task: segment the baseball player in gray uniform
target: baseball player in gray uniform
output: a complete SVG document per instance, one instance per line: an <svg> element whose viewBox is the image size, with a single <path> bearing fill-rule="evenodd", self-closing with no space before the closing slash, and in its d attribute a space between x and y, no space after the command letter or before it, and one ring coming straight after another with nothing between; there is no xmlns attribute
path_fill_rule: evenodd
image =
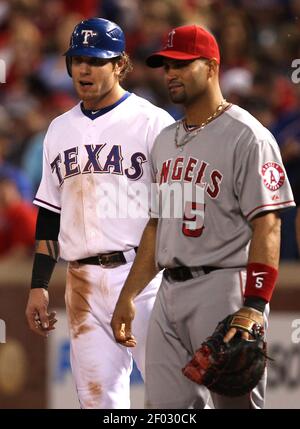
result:
<svg viewBox="0 0 300 429"><path fill-rule="evenodd" d="M38 334L45 336L55 327L55 314L47 311L49 300L47 287L58 256L69 262L68 266L65 299L70 331L71 353L71 364L81 408L130 408L129 384L133 356L139 368L144 375L144 349L149 317L161 278L154 278L135 303L140 310L135 325L139 345L131 351L115 342L110 325L112 315L115 304L135 256L142 232L148 219L148 200L141 197L141 190L150 188L151 174L148 158L155 138L163 128L174 122L168 113L134 94L125 91L120 82L130 68L130 62L125 50L125 37L120 27L106 19L92 18L79 23L73 31L69 48L66 53L66 65L81 102L51 123L44 142L43 176L34 203L39 206L36 234L37 245L33 268L31 288L26 313L30 328Z"/></svg>
<svg viewBox="0 0 300 429"><path fill-rule="evenodd" d="M200 345L214 330L218 322L228 315L236 313L243 329L230 327L224 338L227 343L237 334L250 341L249 322L266 327L270 301L276 280L279 260L280 228L279 211L295 204L277 144L270 132L245 110L224 100L219 85L220 53L215 37L201 27L190 25L176 28L170 32L165 47L148 58L146 63L151 67L164 67L166 81L172 102L184 105L185 117L165 129L156 140L151 156L154 180L157 184L160 204L153 204L152 215L144 231L137 256L117 303L111 323L117 343L131 345L135 333L132 324L137 309L134 303L139 294L158 270L164 268L163 277L151 317L146 350L146 406L150 408L204 408L209 398L209 390L185 378L181 370L191 358ZM263 408L266 379L264 376L251 394L233 398L211 393L214 408Z"/></svg>

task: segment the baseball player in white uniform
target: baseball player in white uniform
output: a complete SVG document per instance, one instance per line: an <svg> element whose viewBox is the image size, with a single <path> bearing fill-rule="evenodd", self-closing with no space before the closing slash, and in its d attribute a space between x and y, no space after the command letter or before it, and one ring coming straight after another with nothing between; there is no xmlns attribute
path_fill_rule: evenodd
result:
<svg viewBox="0 0 300 429"><path fill-rule="evenodd" d="M130 67L130 62L125 50L125 39L121 28L112 22L99 18L93 18L80 22L74 29L66 56L66 64L81 102L51 123L44 141L43 176L34 201L39 207L39 212L36 230L37 247L33 266L32 283L26 313L30 328L37 333L46 336L56 326L55 312L48 314L47 309L49 301L47 287L58 256L69 262L68 266L65 298L70 331L71 351L71 364L81 408L130 408L129 384L133 356L140 371L144 375L144 350L149 317L160 281L159 276L153 279L136 301L139 314L135 321L136 336L139 344L131 352L125 347L115 342L110 325L112 314L120 291L136 254L142 232L149 216L148 192L151 180L149 156L154 140L162 129L174 122L169 114L145 100L123 89L120 82Z"/></svg>
<svg viewBox="0 0 300 429"><path fill-rule="evenodd" d="M197 384L184 377L181 370L190 360L203 341L213 332L219 321L234 313L239 316L241 330L231 326L223 339L228 343L237 333L247 340L251 340L250 322L266 326L270 301L276 280L279 260L280 226L279 211L295 204L277 144L270 132L245 110L224 100L219 85L218 75L220 59L218 46L214 37L201 27L191 25L176 28L170 32L165 48L149 57L146 63L151 67L164 67L169 93L173 102L184 104L185 117L165 129L158 137L151 154L153 176L158 186L161 205L153 204L153 214L144 231L137 256L120 296L111 322L116 340L121 344L130 345L135 335L133 319L139 312L133 302L159 269L165 268L162 283L158 293L149 325L146 360L146 405L150 408L205 408L210 394L206 387ZM266 378L264 376L251 394L238 397L229 397L210 393L215 408L263 408Z"/></svg>

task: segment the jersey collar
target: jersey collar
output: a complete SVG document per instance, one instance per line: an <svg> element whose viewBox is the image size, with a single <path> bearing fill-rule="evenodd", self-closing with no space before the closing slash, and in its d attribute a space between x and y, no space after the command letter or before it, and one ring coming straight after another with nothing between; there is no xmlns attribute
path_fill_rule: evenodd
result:
<svg viewBox="0 0 300 429"><path fill-rule="evenodd" d="M126 91L124 95L115 103L111 105L101 109L95 110L89 110L84 108L83 106L83 102L80 103L80 106L82 113L90 119L93 120L107 113L116 107L128 98L131 94L130 92Z"/></svg>

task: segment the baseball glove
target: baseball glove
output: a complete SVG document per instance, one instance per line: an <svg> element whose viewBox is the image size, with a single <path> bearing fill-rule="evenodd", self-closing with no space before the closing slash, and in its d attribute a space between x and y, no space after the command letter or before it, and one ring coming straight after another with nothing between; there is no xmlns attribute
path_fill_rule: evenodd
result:
<svg viewBox="0 0 300 429"><path fill-rule="evenodd" d="M182 370L184 375L194 382L205 386L210 390L218 394L233 397L243 395L249 392L257 385L263 374L266 364L267 357L266 352L266 343L263 339L263 327L253 322L247 330L252 336L254 340L246 340L241 338L241 332L238 332L228 343L224 343L223 339L228 330L233 327L241 328L240 319L234 314L227 317L219 323L213 334L204 341L201 346L195 353L192 359Z"/></svg>

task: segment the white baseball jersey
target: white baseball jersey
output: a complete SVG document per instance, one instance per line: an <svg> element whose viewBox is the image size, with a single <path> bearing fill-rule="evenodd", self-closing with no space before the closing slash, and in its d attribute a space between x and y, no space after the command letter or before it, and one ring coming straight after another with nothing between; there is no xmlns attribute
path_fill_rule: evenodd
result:
<svg viewBox="0 0 300 429"><path fill-rule="evenodd" d="M42 179L34 201L36 205L61 214L59 238L60 256L67 261L72 261L102 253L128 250L138 245L148 216L148 197L145 189L149 190L151 178L149 163L149 156L154 140L163 128L173 122L172 117L166 112L134 94L127 93L113 106L94 112L85 112L80 103L69 111L58 117L50 124L44 143Z"/></svg>
<svg viewBox="0 0 300 429"><path fill-rule="evenodd" d="M246 111L233 104L200 131L192 131L195 135L186 144L182 144L188 131L181 122L170 125L159 136L154 146L151 156L153 167L153 174L160 186L165 214L160 210L158 229L157 247L156 251L158 264L162 267L172 267L180 265L189 266L243 267L247 264L249 243L252 235L250 222L258 213L282 209L295 205L292 193L285 171L277 143L271 133ZM157 207L153 206L154 215L158 215ZM177 129L177 147L175 143ZM169 184L174 189L171 193Z"/></svg>

